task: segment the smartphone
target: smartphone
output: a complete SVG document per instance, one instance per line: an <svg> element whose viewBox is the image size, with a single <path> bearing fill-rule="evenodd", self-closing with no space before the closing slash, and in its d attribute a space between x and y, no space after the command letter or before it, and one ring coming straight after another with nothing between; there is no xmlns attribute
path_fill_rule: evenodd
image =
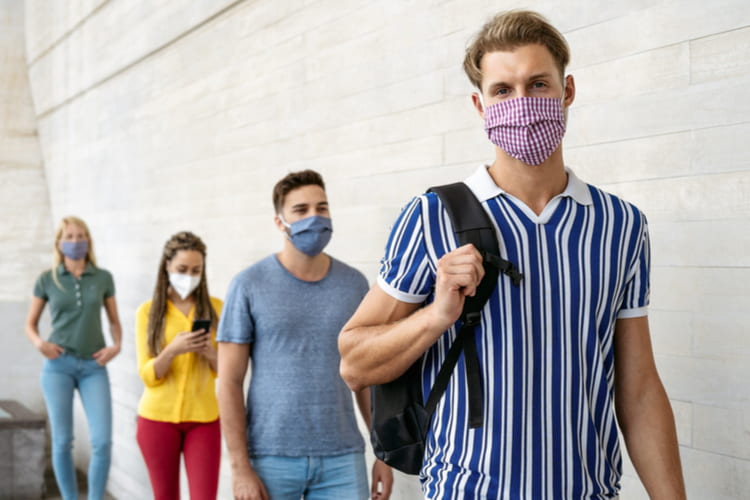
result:
<svg viewBox="0 0 750 500"><path fill-rule="evenodd" d="M211 324L211 319L197 319L193 321L192 330L194 332L203 328L205 331L204 335L210 332Z"/></svg>

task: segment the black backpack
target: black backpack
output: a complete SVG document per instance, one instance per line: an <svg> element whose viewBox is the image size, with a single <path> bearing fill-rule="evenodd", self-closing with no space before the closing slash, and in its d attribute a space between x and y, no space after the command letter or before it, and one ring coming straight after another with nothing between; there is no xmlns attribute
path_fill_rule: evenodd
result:
<svg viewBox="0 0 750 500"><path fill-rule="evenodd" d="M452 373L462 351L464 355L469 397L469 427L474 428L483 427L483 409L482 386L475 336L475 326L479 324L482 309L494 290L499 273L507 274L515 285L519 285L523 277L512 263L500 258L498 239L492 222L479 201L464 182L446 185L434 187L429 190L437 194L445 207L453 225L460 246L471 242L482 254L485 274L477 289L475 296L466 298L461 318L462 325L435 380L426 403L422 404L421 356L404 374L391 382L371 387L371 441L376 457L392 467L408 474L418 474L423 462L426 437L435 408L446 389Z"/></svg>

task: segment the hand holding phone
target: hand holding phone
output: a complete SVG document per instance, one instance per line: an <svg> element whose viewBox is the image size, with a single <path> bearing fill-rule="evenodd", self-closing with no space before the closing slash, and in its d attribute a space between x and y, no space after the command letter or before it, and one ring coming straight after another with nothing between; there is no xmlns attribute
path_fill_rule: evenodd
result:
<svg viewBox="0 0 750 500"><path fill-rule="evenodd" d="M195 332L195 331L203 329L205 331L203 335L210 333L211 323L211 319L197 319L193 321L193 322L191 331Z"/></svg>

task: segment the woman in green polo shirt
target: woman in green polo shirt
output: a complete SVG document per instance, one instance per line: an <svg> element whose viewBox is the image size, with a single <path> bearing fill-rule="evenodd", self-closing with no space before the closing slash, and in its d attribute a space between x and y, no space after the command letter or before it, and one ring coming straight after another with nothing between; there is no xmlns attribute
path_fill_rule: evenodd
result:
<svg viewBox="0 0 750 500"><path fill-rule="evenodd" d="M116 306L114 284L110 273L96 266L91 237L86 224L77 217L67 217L61 220L56 233L54 248L54 266L40 275L36 282L25 329L28 337L45 358L41 376L41 384L50 422L52 441L52 463L59 490L64 500L77 500L77 486L72 454L73 430L73 391L78 390L87 417L92 453L88 473L88 496L90 500L103 498L109 470L111 453L112 416L110 387L106 364L120 352L121 328ZM39 317L48 302L52 321L52 332L48 340L42 339L38 331ZM103 306L106 312L114 345L106 347L101 322L101 310Z"/></svg>

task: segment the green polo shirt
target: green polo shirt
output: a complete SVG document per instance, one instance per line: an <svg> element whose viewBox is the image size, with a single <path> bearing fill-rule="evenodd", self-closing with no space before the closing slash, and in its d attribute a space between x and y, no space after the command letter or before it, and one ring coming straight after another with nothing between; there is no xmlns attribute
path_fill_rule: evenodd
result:
<svg viewBox="0 0 750 500"><path fill-rule="evenodd" d="M58 279L60 287L54 282L51 269L46 271L40 275L35 284L33 294L37 297L49 303L52 322L52 332L49 341L62 347L70 354L89 359L94 353L105 346L101 322L101 311L105 299L115 295L114 283L111 274L107 271L96 267L88 263L80 278L75 278L61 263L58 268Z"/></svg>

